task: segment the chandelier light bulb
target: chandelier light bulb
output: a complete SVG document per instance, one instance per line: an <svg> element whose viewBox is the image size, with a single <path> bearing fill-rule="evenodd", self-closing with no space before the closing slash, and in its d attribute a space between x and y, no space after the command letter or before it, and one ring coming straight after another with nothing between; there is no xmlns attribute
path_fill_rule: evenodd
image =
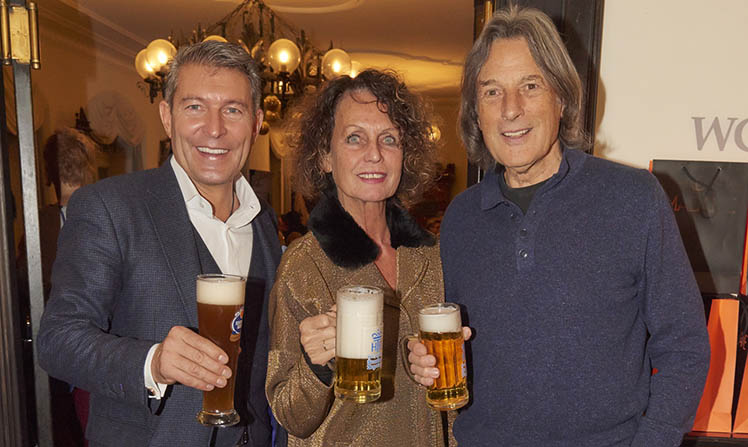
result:
<svg viewBox="0 0 748 447"><path fill-rule="evenodd" d="M156 39L149 44L146 49L146 54L145 58L147 62L155 72L163 71L168 62L173 58L176 53L176 49L172 43L164 39Z"/></svg>
<svg viewBox="0 0 748 447"><path fill-rule="evenodd" d="M225 38L219 35L209 35L203 39L203 42L208 41L229 42Z"/></svg>
<svg viewBox="0 0 748 447"><path fill-rule="evenodd" d="M331 49L323 56L321 64L322 66L322 74L329 80L344 75L349 75L351 71L351 60L349 55L344 51L340 49Z"/></svg>
<svg viewBox="0 0 748 447"><path fill-rule="evenodd" d="M141 77L141 78L146 79L153 76L155 72L153 68L146 60L146 56L147 50L143 49L136 55L134 64L137 72Z"/></svg>
<svg viewBox="0 0 748 447"><path fill-rule="evenodd" d="M352 62L351 60L351 68L349 76L352 78L354 78L362 71L362 67L360 63L357 61L353 60Z"/></svg>
<svg viewBox="0 0 748 447"><path fill-rule="evenodd" d="M301 60L300 50L295 43L288 39L281 38L272 43L268 49L268 62L275 73L293 73L298 66Z"/></svg>

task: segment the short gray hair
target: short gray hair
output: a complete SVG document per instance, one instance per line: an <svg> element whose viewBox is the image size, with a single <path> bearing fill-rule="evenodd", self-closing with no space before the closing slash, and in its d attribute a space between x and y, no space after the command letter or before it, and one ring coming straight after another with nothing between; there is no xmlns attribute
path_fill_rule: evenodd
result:
<svg viewBox="0 0 748 447"><path fill-rule="evenodd" d="M164 83L164 97L171 109L173 105L174 96L178 83L180 69L186 65L198 65L215 68L222 68L235 70L245 75L249 83L252 96L253 110L259 110L262 91L262 82L256 62L251 57L241 46L231 43L215 41L207 41L196 44L180 47L176 55L169 64Z"/></svg>
<svg viewBox="0 0 748 447"><path fill-rule="evenodd" d="M488 57L493 43L502 39L525 38L532 56L546 80L559 98L564 107L560 122L559 137L563 145L570 148L585 149L589 146L589 140L583 128L582 99L582 90L580 78L563 42L554 24L546 14L534 8L525 8L512 5L507 8L498 10L484 28L466 58L462 79L461 102L458 122L462 141L466 148L469 160L484 169L493 169L496 162L486 146L478 123L477 104L477 78Z"/></svg>

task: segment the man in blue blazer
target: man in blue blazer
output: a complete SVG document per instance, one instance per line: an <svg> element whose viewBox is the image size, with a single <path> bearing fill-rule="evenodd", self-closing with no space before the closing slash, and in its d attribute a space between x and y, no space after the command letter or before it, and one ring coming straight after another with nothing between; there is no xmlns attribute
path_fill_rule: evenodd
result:
<svg viewBox="0 0 748 447"><path fill-rule="evenodd" d="M217 42L207 42L180 49L170 67L160 111L164 127L172 142L173 157L160 168L107 179L79 190L69 201L67 219L60 235L57 260L53 269L51 298L43 316L38 341L40 363L50 374L91 392L91 407L86 436L92 446L271 446L271 430L264 390L268 343L267 302L280 255L275 216L268 204L260 202L245 179L240 174L262 122L260 77L253 61L239 46ZM238 371L229 370L225 352L197 333L196 274L221 272L248 276ZM243 421L232 428L213 429L200 425L195 418L201 407L202 391L225 386L227 377L237 374L235 405Z"/></svg>

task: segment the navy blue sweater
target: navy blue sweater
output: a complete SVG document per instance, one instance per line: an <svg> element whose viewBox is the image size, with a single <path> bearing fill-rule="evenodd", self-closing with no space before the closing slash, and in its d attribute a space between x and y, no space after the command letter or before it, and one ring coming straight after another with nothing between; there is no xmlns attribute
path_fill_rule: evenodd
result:
<svg viewBox="0 0 748 447"><path fill-rule="evenodd" d="M619 446L656 447L679 446L683 433L690 429L708 369L709 347L702 302L668 201L656 178L646 171L626 167L573 150L565 150L559 171L537 191L526 214L502 195L496 173L489 173L482 182L459 195L449 206L442 225L441 246L447 300L462 304L474 335L467 348L472 353L469 378L472 385L471 405L460 413L453 428L459 444L466 446L563 446L584 447Z"/></svg>

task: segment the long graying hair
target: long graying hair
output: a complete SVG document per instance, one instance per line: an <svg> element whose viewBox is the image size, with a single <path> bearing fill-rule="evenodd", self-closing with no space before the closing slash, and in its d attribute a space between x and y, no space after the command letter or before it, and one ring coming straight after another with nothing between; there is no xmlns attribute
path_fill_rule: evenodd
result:
<svg viewBox="0 0 748 447"><path fill-rule="evenodd" d="M253 111L259 110L262 93L261 78L256 63L248 53L240 45L216 41L207 41L196 44L181 47L169 65L164 85L164 97L171 108L179 79L179 73L182 67L188 65L199 65L218 69L222 68L235 70L246 76L249 82L252 96Z"/></svg>
<svg viewBox="0 0 748 447"><path fill-rule="evenodd" d="M545 78L564 106L559 128L559 138L563 145L570 148L585 149L590 144L583 128L582 101L582 90L580 78L554 24L546 14L534 8L524 8L513 5L507 8L498 10L486 25L466 58L463 74L461 103L459 115L459 130L470 161L487 170L492 169L496 163L484 142L482 133L478 124L477 101L477 88L478 76L489 55L493 43L502 39L525 38L532 56Z"/></svg>

